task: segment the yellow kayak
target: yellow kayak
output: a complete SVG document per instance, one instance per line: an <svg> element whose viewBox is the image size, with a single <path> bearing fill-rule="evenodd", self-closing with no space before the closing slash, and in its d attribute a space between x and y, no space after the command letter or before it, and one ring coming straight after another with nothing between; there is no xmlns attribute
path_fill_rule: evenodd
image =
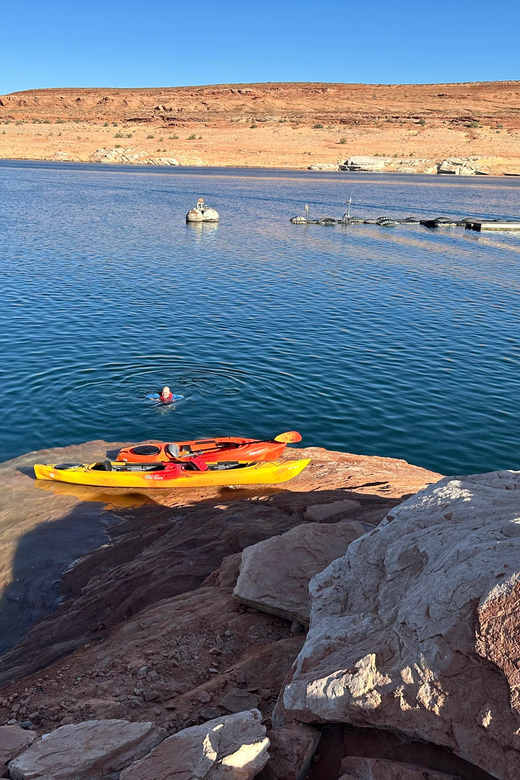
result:
<svg viewBox="0 0 520 780"><path fill-rule="evenodd" d="M287 481L298 475L309 463L311 459L301 459L282 462L249 462L227 461L216 463L202 464L202 471L198 468L196 463L137 463L106 461L90 464L80 464L66 463L54 465L35 464L34 469L36 478L47 480L102 487L141 488L163 488L198 487L279 483Z"/></svg>

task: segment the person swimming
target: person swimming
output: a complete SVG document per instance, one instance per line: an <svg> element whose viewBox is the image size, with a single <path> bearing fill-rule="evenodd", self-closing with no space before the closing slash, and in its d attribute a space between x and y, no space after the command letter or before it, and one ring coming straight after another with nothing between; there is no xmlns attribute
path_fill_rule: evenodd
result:
<svg viewBox="0 0 520 780"><path fill-rule="evenodd" d="M172 401L173 399L173 394L168 386L164 386L160 394L159 395L159 399L164 403L168 403Z"/></svg>

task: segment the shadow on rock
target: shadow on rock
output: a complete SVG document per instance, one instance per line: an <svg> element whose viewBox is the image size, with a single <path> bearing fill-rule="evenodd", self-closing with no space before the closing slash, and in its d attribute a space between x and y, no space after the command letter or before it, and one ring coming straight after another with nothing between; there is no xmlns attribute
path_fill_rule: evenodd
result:
<svg viewBox="0 0 520 780"><path fill-rule="evenodd" d="M14 557L12 582L0 604L0 614L5 622L4 648L8 651L2 657L1 685L41 669L94 638L103 638L107 631L155 603L198 588L225 558L269 537L278 535L307 520L304 513L309 506L355 499L360 503L353 517L372 524L377 523L398 500L340 489L315 492L279 492L273 495L262 495L220 503L206 501L198 505L172 508L156 505L149 496L141 507L111 506L111 512L93 502L82 502L59 520L39 524L19 539ZM79 486L52 485L53 492L76 493ZM98 490L96 502L113 498Z"/></svg>

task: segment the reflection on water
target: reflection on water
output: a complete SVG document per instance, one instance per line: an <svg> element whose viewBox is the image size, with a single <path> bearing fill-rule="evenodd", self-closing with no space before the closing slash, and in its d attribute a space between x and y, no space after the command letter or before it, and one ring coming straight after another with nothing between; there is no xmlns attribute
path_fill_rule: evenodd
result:
<svg viewBox="0 0 520 780"><path fill-rule="evenodd" d="M199 240L210 237L218 228L218 223L204 222L187 222L186 225L187 229L193 233Z"/></svg>
<svg viewBox="0 0 520 780"><path fill-rule="evenodd" d="M100 438L111 441L171 440L237 433L264 439L288 428L301 430L304 444L402 458L450 474L518 465L520 365L519 326L520 236L479 234L459 228L431 231L415 224L386 230L374 225L293 227L288 220L309 202L312 216L342 216L344 202L351 195L355 215L518 217L520 184L507 179L456 180L428 177L213 170L148 171L79 165L0 162L0 223L3 239L0 249L0 402L4 417L0 432L0 460L40 448ZM220 224L184 222L188 208L202 194L221 214ZM186 401L170 407L149 404L145 396L167 384Z"/></svg>
<svg viewBox="0 0 520 780"><path fill-rule="evenodd" d="M61 495L72 496L83 502L87 502L100 503L104 504L106 509L117 508L121 508L140 507L146 504L155 504L153 496L145 491L131 491L114 488L103 488L39 480L35 480L34 485L38 489L53 493L55 495Z"/></svg>

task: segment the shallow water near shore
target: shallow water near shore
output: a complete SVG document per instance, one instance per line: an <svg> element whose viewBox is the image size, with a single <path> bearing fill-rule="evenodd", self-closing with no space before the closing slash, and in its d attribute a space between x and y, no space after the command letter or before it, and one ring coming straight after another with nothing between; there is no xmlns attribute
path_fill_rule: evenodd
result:
<svg viewBox="0 0 520 780"><path fill-rule="evenodd" d="M219 169L151 169L0 161L0 409L0 461L37 449L101 438L110 441L168 440L235 433L264 438L292 428L302 432L304 445L401 458L446 474L520 467L520 235L480 234L457 227L433 231L417 225L386 229L370 224L346 227L292 226L288 220L308 203L313 216L342 216L346 199L352 197L354 215L516 217L520 215L520 179L337 174ZM201 195L222 214L219 225L185 225L185 214ZM153 406L144 396L166 384L186 399L175 407Z"/></svg>

